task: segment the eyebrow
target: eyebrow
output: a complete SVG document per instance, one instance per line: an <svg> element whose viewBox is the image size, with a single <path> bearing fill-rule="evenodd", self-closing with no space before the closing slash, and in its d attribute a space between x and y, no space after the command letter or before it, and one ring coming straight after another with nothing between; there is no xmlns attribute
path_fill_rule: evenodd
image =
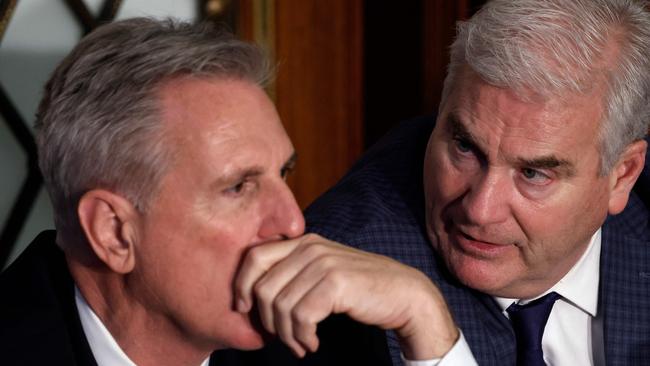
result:
<svg viewBox="0 0 650 366"><path fill-rule="evenodd" d="M553 155L548 155L530 159L520 157L515 159L517 166L535 169L556 169L562 174L568 177L575 175L575 169L574 164L567 160L558 158ZM447 118L448 124L447 129L452 135L462 139L473 146L474 149L483 157L487 156L479 147L478 140L467 128L460 120L458 116L452 113L450 113Z"/></svg>
<svg viewBox="0 0 650 366"><path fill-rule="evenodd" d="M263 174L265 170L265 168L261 166L253 166L234 170L217 178L211 185L216 188L226 185L232 184L234 182L245 179L259 176ZM281 168L280 173L284 171L290 170L294 168L296 163L297 157L297 153L294 151Z"/></svg>
<svg viewBox="0 0 650 366"><path fill-rule="evenodd" d="M212 186L218 188L222 186L229 185L244 179L255 177L262 175L264 171L264 168L260 166L254 166L241 169L234 170L217 178L213 183Z"/></svg>
<svg viewBox="0 0 650 366"><path fill-rule="evenodd" d="M476 148L478 148L477 138L472 134L460 120L458 116L452 113L447 116L447 129L449 133L453 136L457 136L466 142L470 143L472 145Z"/></svg>
<svg viewBox="0 0 650 366"><path fill-rule="evenodd" d="M517 158L517 164L524 167L528 168L537 169L555 169L559 171L564 175L568 177L575 175L575 169L572 163L564 159L559 159L552 155L547 156L543 156L538 158L531 159Z"/></svg>
<svg viewBox="0 0 650 366"><path fill-rule="evenodd" d="M479 139L470 132L465 125L461 122L459 117L453 113L450 113L447 117L447 131L452 137L461 139L465 142L471 145L474 152L479 160L483 163L487 163L487 154L481 150L480 145L478 142Z"/></svg>
<svg viewBox="0 0 650 366"><path fill-rule="evenodd" d="M297 162L297 157L298 159L297 153L294 151L292 154L283 165L280 172L282 173L286 171L290 171L294 169Z"/></svg>

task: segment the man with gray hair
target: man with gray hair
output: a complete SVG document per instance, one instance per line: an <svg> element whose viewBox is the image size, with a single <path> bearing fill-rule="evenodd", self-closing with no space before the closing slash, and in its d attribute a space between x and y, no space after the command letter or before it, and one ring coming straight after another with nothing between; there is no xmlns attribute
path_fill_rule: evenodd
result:
<svg viewBox="0 0 650 366"><path fill-rule="evenodd" d="M335 240L391 257L422 270L440 288L463 335L454 347L466 341L472 352L438 354L440 365L477 363L487 365L648 365L650 350L650 168L647 158L647 135L650 118L650 15L647 2L636 0L492 0L467 21L459 24L437 119L424 118L401 125L363 157L347 176L306 211L307 229ZM399 362L399 344L391 332L386 337L395 363Z"/></svg>
<svg viewBox="0 0 650 366"><path fill-rule="evenodd" d="M304 219L285 180L297 157L274 107L261 86L269 77L268 64L258 49L208 26L138 18L103 25L82 40L57 68L48 83L37 116L37 140L40 166L55 212L56 231L43 232L0 277L0 363L12 365L293 365L386 365L388 350L371 325L395 331L406 359L427 359L450 347L460 335L439 291L424 274L389 258L367 253L304 232ZM446 324L442 331L432 332L432 324ZM348 315L332 317L315 327L332 313Z"/></svg>

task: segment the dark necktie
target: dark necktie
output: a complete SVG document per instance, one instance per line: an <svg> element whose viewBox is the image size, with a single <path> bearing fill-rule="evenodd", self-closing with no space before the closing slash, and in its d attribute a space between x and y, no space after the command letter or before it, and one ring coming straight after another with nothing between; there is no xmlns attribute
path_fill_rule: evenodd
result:
<svg viewBox="0 0 650 366"><path fill-rule="evenodd" d="M542 347L541 343L544 330L549 315L556 300L562 297L554 292L548 294L525 305L521 305L513 304L506 309L512 322L517 341L517 366L544 366Z"/></svg>

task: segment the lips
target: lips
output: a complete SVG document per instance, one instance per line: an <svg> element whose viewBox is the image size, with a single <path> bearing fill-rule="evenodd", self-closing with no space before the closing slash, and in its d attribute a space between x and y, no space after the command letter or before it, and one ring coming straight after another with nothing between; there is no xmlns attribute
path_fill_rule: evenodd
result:
<svg viewBox="0 0 650 366"><path fill-rule="evenodd" d="M454 230L450 233L450 237L453 243L460 249L467 254L482 257L492 257L500 255L504 251L512 248L512 244L505 244L495 241L486 240L482 238L478 238L470 235L454 227Z"/></svg>

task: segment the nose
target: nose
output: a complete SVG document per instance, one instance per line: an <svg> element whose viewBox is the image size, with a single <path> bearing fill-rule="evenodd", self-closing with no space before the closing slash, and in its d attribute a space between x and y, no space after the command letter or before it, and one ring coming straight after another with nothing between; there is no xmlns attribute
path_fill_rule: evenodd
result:
<svg viewBox="0 0 650 366"><path fill-rule="evenodd" d="M277 183L274 188L268 192L264 209L266 212L259 231L259 236L264 239L268 240L298 237L304 233L305 225L304 217L300 208L297 203L293 194L285 182L282 180Z"/></svg>
<svg viewBox="0 0 650 366"><path fill-rule="evenodd" d="M468 187L467 191L462 199L462 206L464 215L469 224L476 225L485 225L503 222L507 219L509 212L509 180L506 174L501 174L498 172L487 170L481 174L477 174L474 178L474 181Z"/></svg>

